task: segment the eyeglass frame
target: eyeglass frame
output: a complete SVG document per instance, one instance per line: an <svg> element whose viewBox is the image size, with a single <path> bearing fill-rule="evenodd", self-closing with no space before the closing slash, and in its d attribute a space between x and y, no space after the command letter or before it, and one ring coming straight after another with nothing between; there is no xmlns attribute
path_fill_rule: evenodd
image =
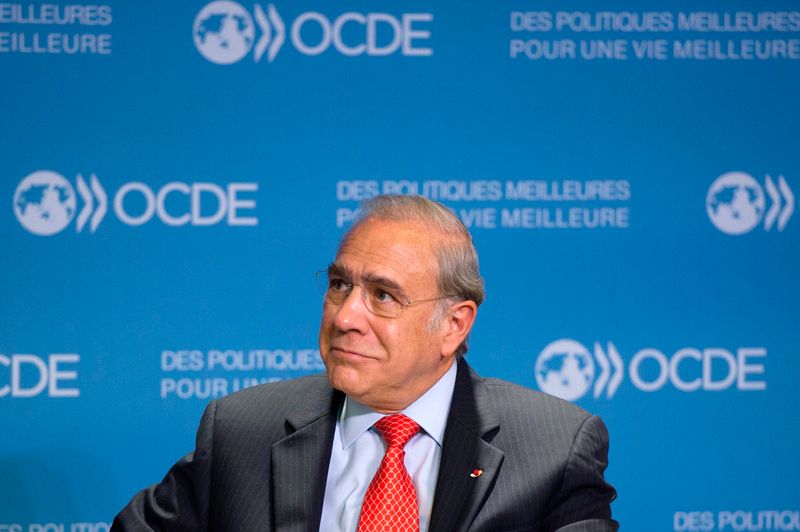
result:
<svg viewBox="0 0 800 532"><path fill-rule="evenodd" d="M398 318L406 308L422 303L448 299L452 299L457 296L448 295L412 300L407 298L403 299L391 291L394 289L402 291L402 287L393 281L380 276L367 275L373 279L361 279L357 282L353 282L352 277L339 265L333 263L326 269L315 272L315 279L318 284L321 278L326 280L323 297L324 301L334 305L342 305L350 296L357 285L361 290L361 298L366 309L375 316L391 319ZM368 296L368 291L364 285L365 281L386 294L400 305L397 314L389 314L377 312ZM330 295L330 276L332 272L348 287L341 302L332 301ZM335 271L342 269L342 273Z"/></svg>

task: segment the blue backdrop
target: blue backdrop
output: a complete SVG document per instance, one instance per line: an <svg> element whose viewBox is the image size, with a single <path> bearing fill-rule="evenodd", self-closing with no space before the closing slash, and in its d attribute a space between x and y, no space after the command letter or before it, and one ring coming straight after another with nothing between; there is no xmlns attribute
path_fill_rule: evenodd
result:
<svg viewBox="0 0 800 532"><path fill-rule="evenodd" d="M628 0L467 2L278 0L269 3L203 2L82 4L27 2L0 3L0 252L3 266L0 338L0 531L102 531L135 491L160 479L172 463L192 448L196 423L207 401L249 385L321 371L316 339L320 306L313 273L327 265L361 200L381 192L420 192L453 208L472 229L489 297L481 308L467 359L480 372L564 397L603 417L611 432L609 479L620 491L612 510L626 530L800 530L800 428L792 412L800 370L800 233L794 198L800 191L800 11L795 1L660 2L648 7Z"/></svg>

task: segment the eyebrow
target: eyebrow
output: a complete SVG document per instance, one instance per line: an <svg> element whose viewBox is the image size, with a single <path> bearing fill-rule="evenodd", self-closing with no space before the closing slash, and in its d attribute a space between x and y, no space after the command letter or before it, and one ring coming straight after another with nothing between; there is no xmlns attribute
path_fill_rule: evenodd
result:
<svg viewBox="0 0 800 532"><path fill-rule="evenodd" d="M392 279L372 272L366 272L361 278L367 283L387 288L396 291L400 295L404 297L406 296L405 292L401 285ZM329 263L328 270L328 274L338 276L351 281L355 276L347 267L340 263Z"/></svg>

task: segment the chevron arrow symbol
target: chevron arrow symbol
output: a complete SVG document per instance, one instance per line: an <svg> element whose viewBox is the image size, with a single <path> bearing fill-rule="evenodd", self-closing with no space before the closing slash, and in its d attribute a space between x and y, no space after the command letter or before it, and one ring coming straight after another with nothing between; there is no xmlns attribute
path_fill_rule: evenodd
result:
<svg viewBox="0 0 800 532"><path fill-rule="evenodd" d="M98 205L91 219L91 232L94 233L105 215L107 211L107 196L94 173L91 176L91 189L97 199Z"/></svg>
<svg viewBox="0 0 800 532"><path fill-rule="evenodd" d="M255 19L261 31L261 36L256 45L254 53L254 61L259 62L272 38L272 31L271 26L263 10L260 5L255 4Z"/></svg>
<svg viewBox="0 0 800 532"><path fill-rule="evenodd" d="M780 175L778 179L778 187L785 201L784 206L778 218L778 230L782 231L789 219L792 215L794 210L794 195L782 175Z"/></svg>
<svg viewBox="0 0 800 532"><path fill-rule="evenodd" d="M594 342L594 354L600 368L600 372L594 384L593 392L594 398L599 398L609 379L610 374L609 370L610 366L607 358L599 342Z"/></svg>
<svg viewBox="0 0 800 532"><path fill-rule="evenodd" d="M262 33L256 45L254 53L254 61L259 62L266 50L268 62L272 62L276 56L283 44L285 39L285 26L274 5L269 3L266 14L259 4L254 5L255 19Z"/></svg>
<svg viewBox="0 0 800 532"><path fill-rule="evenodd" d="M83 228L90 216L93 209L93 197L81 174L77 174L77 189L84 203L77 220L77 232L81 232Z"/></svg>
<svg viewBox="0 0 800 532"><path fill-rule="evenodd" d="M595 342L594 347L594 354L600 368L600 374L595 382L593 393L595 398L599 398L605 389L607 398L612 398L620 384L622 380L624 372L624 367L623 362L615 346L612 342L608 342L605 352L599 342Z"/></svg>
<svg viewBox="0 0 800 532"><path fill-rule="evenodd" d="M766 174L765 183L765 188L771 200L771 205L764 219L764 227L766 231L769 231L777 218L781 205L781 198L779 193L770 176Z"/></svg>
<svg viewBox="0 0 800 532"><path fill-rule="evenodd" d="M624 371L624 367L623 362L616 348L612 342L609 342L607 347L610 360L614 370L613 376L611 378L607 390L607 397L612 398L623 379Z"/></svg>

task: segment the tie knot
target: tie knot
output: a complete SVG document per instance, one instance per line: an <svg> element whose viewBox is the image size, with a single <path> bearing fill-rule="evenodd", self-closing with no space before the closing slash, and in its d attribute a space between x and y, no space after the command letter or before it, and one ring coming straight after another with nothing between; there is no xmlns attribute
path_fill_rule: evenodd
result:
<svg viewBox="0 0 800 532"><path fill-rule="evenodd" d="M374 424L375 426L382 435L385 441L389 447L403 447L420 429L418 424L408 417L402 414L393 414L382 418Z"/></svg>

